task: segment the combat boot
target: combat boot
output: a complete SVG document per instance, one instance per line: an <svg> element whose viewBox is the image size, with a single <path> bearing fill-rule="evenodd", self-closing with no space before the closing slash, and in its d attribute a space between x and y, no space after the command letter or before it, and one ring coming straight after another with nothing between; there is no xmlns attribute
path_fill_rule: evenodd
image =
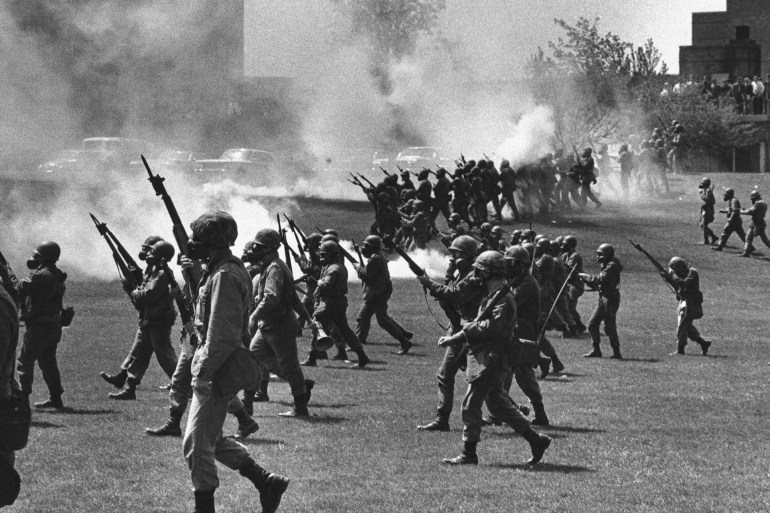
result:
<svg viewBox="0 0 770 513"><path fill-rule="evenodd" d="M260 493L260 500L263 513L273 513L278 509L283 494L286 490L289 484L289 479L284 476L268 472L251 460L239 471L241 475L245 477L251 481Z"/></svg>
<svg viewBox="0 0 770 513"><path fill-rule="evenodd" d="M269 384L269 379L260 381L259 385L259 389L254 395L254 402L269 402L268 388Z"/></svg>
<svg viewBox="0 0 770 513"><path fill-rule="evenodd" d="M528 464L533 465L540 462L545 452L551 444L552 440L550 437L538 433L531 429L521 435L529 442L530 445L532 456L527 462Z"/></svg>
<svg viewBox="0 0 770 513"><path fill-rule="evenodd" d="M550 372L550 367L552 360L547 357L540 357L538 364L541 370L541 374L540 379L545 379Z"/></svg>
<svg viewBox="0 0 770 513"><path fill-rule="evenodd" d="M357 365L360 369L364 367L369 363L370 363L370 360L363 350L363 348L360 349L356 351L356 352L358 356L358 360Z"/></svg>
<svg viewBox="0 0 770 513"><path fill-rule="evenodd" d="M343 347L338 347L338 351L334 358L332 359L339 361L347 361L348 359L347 353L345 348Z"/></svg>
<svg viewBox="0 0 770 513"><path fill-rule="evenodd" d="M461 454L453 458L446 458L441 461L444 463L450 465L467 465L469 464L478 465L478 459L476 449L477 442L466 441L464 444L463 450Z"/></svg>
<svg viewBox="0 0 770 513"><path fill-rule="evenodd" d="M307 394L301 394L303 395L294 396L294 406L291 410L277 414L280 416L283 417L309 417L309 411L307 405Z"/></svg>
<svg viewBox="0 0 770 513"><path fill-rule="evenodd" d="M243 409L247 415L252 416L253 414L253 407L255 392L251 390L244 390L242 397Z"/></svg>
<svg viewBox="0 0 770 513"><path fill-rule="evenodd" d="M306 403L307 405L310 401L312 393L312 389L314 388L315 382L314 380L310 379L305 379L306 392L305 397Z"/></svg>
<svg viewBox="0 0 770 513"><path fill-rule="evenodd" d="M238 419L238 429L237 438L244 439L251 435L259 430L259 426L257 422L252 418L243 410L239 410L235 415ZM242 413L243 419L241 416Z"/></svg>
<svg viewBox="0 0 770 513"><path fill-rule="evenodd" d="M401 341L401 349L395 354L400 355L406 355L410 349L413 345L414 344L409 341L405 339Z"/></svg>
<svg viewBox="0 0 770 513"><path fill-rule="evenodd" d="M146 432L148 435L160 437L166 436L181 437L182 435L180 424L183 412L179 412L175 410L172 410L165 424L157 428L146 428Z"/></svg>
<svg viewBox="0 0 770 513"><path fill-rule="evenodd" d="M542 426L548 426L550 423L545 411L543 403L532 403L535 414L532 424Z"/></svg>
<svg viewBox="0 0 770 513"><path fill-rule="evenodd" d="M205 492L198 491L194 492L195 500L195 508L194 513L215 513L214 491L207 491Z"/></svg>
<svg viewBox="0 0 770 513"><path fill-rule="evenodd" d="M135 380L129 377L125 388L119 392L115 393L109 393L108 396L113 399L118 400L136 400L136 395L135 390L137 385Z"/></svg>
<svg viewBox="0 0 770 513"><path fill-rule="evenodd" d="M485 426L501 426L503 421L498 418L491 415L486 416L488 417L482 419L482 425Z"/></svg>
<svg viewBox="0 0 770 513"><path fill-rule="evenodd" d="M110 375L105 372L100 372L100 376L107 382L115 387L115 388L122 389L125 384L126 380L128 376L127 370L121 369L118 373L114 375Z"/></svg>
<svg viewBox="0 0 770 513"><path fill-rule="evenodd" d="M417 428L418 430L429 431L436 431L445 432L451 430L448 421L448 415L447 415L439 411L436 417L432 422L424 425L418 425Z"/></svg>
<svg viewBox="0 0 770 513"><path fill-rule="evenodd" d="M34 403L34 408L44 409L51 408L59 410L64 409L63 400L62 402L61 396L51 396L49 399L41 402Z"/></svg>
<svg viewBox="0 0 770 513"><path fill-rule="evenodd" d="M559 356L553 356L552 359L553 371L555 374L559 374L563 372L565 368L565 367L561 361L558 357Z"/></svg>
<svg viewBox="0 0 770 513"><path fill-rule="evenodd" d="M584 358L600 358L603 356L602 355L601 351L597 349L593 349L591 352L584 354L583 355Z"/></svg>
<svg viewBox="0 0 770 513"><path fill-rule="evenodd" d="M318 366L317 365L317 357L315 352L311 350L307 358L301 362L300 363L301 366L314 367Z"/></svg>
<svg viewBox="0 0 770 513"><path fill-rule="evenodd" d="M707 356L708 354L709 349L713 342L705 340L702 339L702 340L698 342L701 347L702 353L703 356Z"/></svg>

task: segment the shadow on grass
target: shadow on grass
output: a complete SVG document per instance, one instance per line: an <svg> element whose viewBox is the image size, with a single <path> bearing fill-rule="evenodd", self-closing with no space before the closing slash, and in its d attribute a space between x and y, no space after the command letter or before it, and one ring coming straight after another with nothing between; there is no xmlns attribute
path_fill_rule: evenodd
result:
<svg viewBox="0 0 770 513"><path fill-rule="evenodd" d="M526 463L510 463L506 464L498 463L487 465L491 467L505 469L513 469L537 472L557 472L567 474L586 472L596 472L595 470L588 467L577 465L568 465L552 463L542 463L542 462L535 465L531 465Z"/></svg>
<svg viewBox="0 0 770 513"><path fill-rule="evenodd" d="M111 409L85 409L67 407L57 410L44 410L38 409L34 411L45 412L53 414L61 414L84 415L98 415L119 413L115 410Z"/></svg>
<svg viewBox="0 0 770 513"><path fill-rule="evenodd" d="M327 404L319 403L315 403L312 399L308 406L311 408L329 408L333 409L338 408L345 408L359 406L359 404L353 403ZM288 407L294 407L294 401L274 400L270 403L280 405Z"/></svg>
<svg viewBox="0 0 770 513"><path fill-rule="evenodd" d="M248 438L244 439L238 438L235 440L242 444L249 446L275 445L284 445L286 441L273 439L253 438Z"/></svg>
<svg viewBox="0 0 770 513"><path fill-rule="evenodd" d="M624 357L623 360L627 362L631 362L652 363L658 363L662 360L658 358L634 358Z"/></svg>
<svg viewBox="0 0 770 513"><path fill-rule="evenodd" d="M311 414L311 416L307 418L303 419L305 422L323 424L338 424L346 421L347 419L344 417L335 416L327 415L319 415Z"/></svg>
<svg viewBox="0 0 770 513"><path fill-rule="evenodd" d="M603 429L573 426L566 426L550 425L548 426L538 426L539 429L545 431L567 432L570 433L604 433L607 431Z"/></svg>
<svg viewBox="0 0 770 513"><path fill-rule="evenodd" d="M32 421L30 426L33 428L58 428L63 427L59 424L57 424L45 421Z"/></svg>

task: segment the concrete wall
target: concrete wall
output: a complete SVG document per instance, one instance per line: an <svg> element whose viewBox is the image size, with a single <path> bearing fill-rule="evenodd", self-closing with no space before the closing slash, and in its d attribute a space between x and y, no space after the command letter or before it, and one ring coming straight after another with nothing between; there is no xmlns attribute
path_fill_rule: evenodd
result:
<svg viewBox="0 0 770 513"><path fill-rule="evenodd" d="M692 45L697 47L704 46L723 46L727 44L731 38L735 38L732 34L728 34L727 28L728 24L728 16L726 12L705 12L701 13L693 13L692 18Z"/></svg>

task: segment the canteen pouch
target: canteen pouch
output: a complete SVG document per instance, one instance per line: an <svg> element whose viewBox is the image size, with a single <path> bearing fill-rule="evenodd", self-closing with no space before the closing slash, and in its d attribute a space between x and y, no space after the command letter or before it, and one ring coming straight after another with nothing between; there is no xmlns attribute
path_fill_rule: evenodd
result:
<svg viewBox="0 0 770 513"><path fill-rule="evenodd" d="M60 321L63 328L69 327L71 324L75 314L74 307L66 307L61 310Z"/></svg>

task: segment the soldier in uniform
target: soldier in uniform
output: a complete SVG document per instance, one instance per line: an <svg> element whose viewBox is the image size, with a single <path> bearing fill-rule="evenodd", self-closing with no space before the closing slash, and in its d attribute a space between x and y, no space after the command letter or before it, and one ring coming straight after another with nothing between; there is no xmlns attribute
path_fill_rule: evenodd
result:
<svg viewBox="0 0 770 513"><path fill-rule="evenodd" d="M502 195L501 210L507 203L510 208L516 221L520 221L520 216L515 199L514 194L517 189L516 178L516 172L511 168L508 160L503 160L501 164L499 174L500 174L501 190Z"/></svg>
<svg viewBox="0 0 770 513"><path fill-rule="evenodd" d="M318 254L318 250L323 236L319 233L311 233L306 238L306 251L309 259L299 265L304 274L303 278L306 288L306 294L303 295L302 302L307 312L312 316L314 312L314 295L317 282L320 277L322 266ZM318 350L315 346L318 336L317 328L311 323L312 336L310 350L310 357L300 363L304 366L316 366L316 360L324 360L328 358L326 352Z"/></svg>
<svg viewBox="0 0 770 513"><path fill-rule="evenodd" d="M416 189L417 199L423 202L428 208L431 204L431 199L433 190L433 186L429 180L430 172L426 168L417 174L418 181Z"/></svg>
<svg viewBox="0 0 770 513"><path fill-rule="evenodd" d="M586 331L586 326L583 324L577 308L578 301L584 292L584 284L579 276L583 271L583 261L582 256L576 251L577 241L576 237L572 235L568 235L563 239L562 250L563 250L562 259L568 273L574 268L575 270L570 279L566 293L566 297L569 311L575 323L577 333L581 334Z"/></svg>
<svg viewBox="0 0 770 513"><path fill-rule="evenodd" d="M321 325L328 334L336 330L337 335L358 355L358 367L365 367L370 361L365 352L363 346L349 326L346 315L348 303L347 298L347 292L348 272L341 258L338 244L330 239L321 243L318 254L323 265L315 292L315 306L314 317ZM338 346L339 356L347 356L344 345Z"/></svg>
<svg viewBox="0 0 770 513"><path fill-rule="evenodd" d="M589 321L588 330L592 338L593 350L583 356L589 358L602 357L600 346L600 334L599 329L602 322L604 323L604 330L609 339L613 354L611 358L621 360L622 356L620 352L616 321L616 317L620 302L620 282L622 266L619 260L615 256L615 251L613 246L607 243L602 243L597 250L597 260L602 268L598 275L590 275L582 272L579 277L598 289L599 295L598 303Z"/></svg>
<svg viewBox="0 0 770 513"><path fill-rule="evenodd" d="M450 245L450 269L454 269L455 274L443 285L434 281L425 275L418 277L420 282L440 303L451 323L450 334L461 332L464 323L474 320L483 292L483 287L480 280L473 274L473 263L478 253L478 243L469 235L463 235L456 238ZM448 345L437 373L438 393L438 411L435 420L427 424L418 426L419 430L436 431L449 431L449 419L453 406L456 374L465 363L461 357L459 345Z"/></svg>
<svg viewBox="0 0 770 513"><path fill-rule="evenodd" d="M433 186L433 196L434 194L433 206L431 214L431 224L434 226L439 213L443 214L446 220L448 221L450 216L450 196L452 189L452 184L447 177L447 171L443 168L439 168L436 172L437 181Z"/></svg>
<svg viewBox="0 0 770 513"><path fill-rule="evenodd" d="M184 439L184 455L190 469L195 498L195 513L215 513L214 494L219 485L215 459L250 480L259 491L262 511L275 512L289 483L288 478L266 471L252 459L246 447L231 438L223 438L222 429L229 403L238 391L256 381L256 370L247 348L249 340L249 316L253 299L250 277L241 260L231 254L230 248L237 237L237 226L234 219L226 212L211 212L202 215L191 224L192 238L187 249L188 258L207 262L207 268L202 277L196 302L194 323L200 342L193 359L192 368L192 387L194 392Z"/></svg>
<svg viewBox="0 0 770 513"><path fill-rule="evenodd" d="M413 238L412 242L409 246L419 249L425 249L431 237L430 226L426 213L427 204L420 200L415 200L413 204L415 211L414 215L406 218L402 218L402 226L407 229L410 230Z"/></svg>
<svg viewBox="0 0 770 513"><path fill-rule="evenodd" d="M712 183L708 177L704 177L701 181L698 187L701 201L701 211L700 226L703 232L703 245L712 245L719 239L708 225L715 220L714 211L715 202Z"/></svg>
<svg viewBox="0 0 770 513"><path fill-rule="evenodd" d="M624 144L620 146L618 160L620 167L620 180L622 191L626 199L629 195L629 180L634 167L634 155L630 150L628 144Z"/></svg>
<svg viewBox="0 0 770 513"><path fill-rule="evenodd" d="M401 191L408 190L415 190L414 184L411 180L409 170L405 170L400 172L401 181L402 181L400 185Z"/></svg>
<svg viewBox="0 0 770 513"><path fill-rule="evenodd" d="M510 291L495 305L490 304L497 297L497 292L505 286L506 263L503 255L492 250L480 254L473 265L484 286L484 296L479 306L479 314L491 305L491 314L487 318L475 320L463 326L462 331L443 337L438 341L441 347L458 344L468 344L467 367L466 373L469 385L463 401L463 449L461 454L453 458L443 459L444 463L452 465L478 464L476 447L481 435L482 421L482 406L485 401L492 414L501 419L529 442L532 456L527 463L534 464L538 463L551 443L551 439L534 431L527 420L504 389L505 381L515 356L513 339L515 335L516 307L513 295Z"/></svg>
<svg viewBox="0 0 770 513"><path fill-rule="evenodd" d="M394 290L388 269L388 260L381 254L382 248L382 242L379 237L370 235L365 239L361 249L362 255L369 260L363 265L356 265L356 271L363 284L363 302L357 316L356 323L356 334L360 343L366 343L371 325L371 317L375 316L378 323L382 328L400 343L401 348L396 354L401 355L406 355L412 346L411 338L413 334L405 330L393 319L388 315L388 302Z"/></svg>
<svg viewBox="0 0 770 513"><path fill-rule="evenodd" d="M580 160L580 180L582 204L585 205L589 199L595 204L598 209L603 205L596 197L591 189L591 185L596 183L597 181L595 174L595 165L592 153L592 148L586 147Z"/></svg>
<svg viewBox="0 0 770 513"><path fill-rule="evenodd" d="M678 346L675 354L684 355L688 338L698 343L704 356L708 354L711 343L703 338L693 324L696 319L702 318L703 314L702 304L703 296L700 290L698 271L690 264L678 256L670 259L668 272L661 272L663 278L672 283L680 300L678 311L678 323L677 334Z"/></svg>
<svg viewBox="0 0 770 513"><path fill-rule="evenodd" d="M662 139L658 139L655 144L655 149L653 155L653 164L658 176L659 180L663 185L665 190L665 194L670 194L669 184L667 178L668 158L668 154L665 148L665 141Z"/></svg>
<svg viewBox="0 0 770 513"><path fill-rule="evenodd" d="M507 248L507 244L503 236L503 230L500 225L496 225L491 228L487 241L489 248L500 252L504 253Z"/></svg>
<svg viewBox="0 0 770 513"><path fill-rule="evenodd" d="M176 318L176 314L170 289L173 277L168 277L161 262L169 262L175 253L174 246L160 238L148 247L143 245L142 249L146 254L147 267L144 274L143 282L134 290L130 291L132 301L139 311L139 324L132 349L116 375L101 374L103 379L117 388L125 387L121 391L109 394L110 398L118 400L136 400L136 389L148 368L153 353L165 374L171 379L177 365L177 356L171 341L171 331Z"/></svg>
<svg viewBox="0 0 770 513"><path fill-rule="evenodd" d="M495 218L502 223L502 205L500 201L500 195L501 191L500 184L500 174L495 167L493 161L491 159L484 161L480 161L479 166L481 171L481 175L484 186L485 192L491 203L495 212Z"/></svg>
<svg viewBox="0 0 770 513"><path fill-rule="evenodd" d="M461 168L457 168L452 181L452 212L460 215L465 222L470 226L472 225L469 215L469 184L464 175L464 170Z"/></svg>
<svg viewBox="0 0 770 513"><path fill-rule="evenodd" d="M29 275L18 283L18 294L21 307L20 318L25 324L26 328L18 358L17 367L21 391L28 396L31 394L34 375L34 363L38 363L49 391L49 399L35 404L36 408L47 408L64 409L62 395L63 391L56 353L62 334L61 313L67 275L55 266L62 252L57 242L47 241L38 245L33 254L32 258L27 261L27 266L30 271Z"/></svg>
<svg viewBox="0 0 770 513"><path fill-rule="evenodd" d="M745 238L745 247L744 251L740 256L745 257L749 257L754 250L753 241L755 237L759 237L766 246L770 248L770 241L765 233L766 227L765 217L767 212L767 206L763 200L759 191L755 190L750 193L750 199L753 205L749 209L741 210L741 214L751 216L751 224Z"/></svg>
<svg viewBox="0 0 770 513"><path fill-rule="evenodd" d="M733 232L737 234L742 242L745 242L746 236L742 224L741 213L742 209L739 200L735 198L734 189L729 188L724 191L723 200L729 203L727 209L720 210L720 213L725 213L727 216L727 221L717 245L712 247L715 251L722 251L730 236Z"/></svg>

